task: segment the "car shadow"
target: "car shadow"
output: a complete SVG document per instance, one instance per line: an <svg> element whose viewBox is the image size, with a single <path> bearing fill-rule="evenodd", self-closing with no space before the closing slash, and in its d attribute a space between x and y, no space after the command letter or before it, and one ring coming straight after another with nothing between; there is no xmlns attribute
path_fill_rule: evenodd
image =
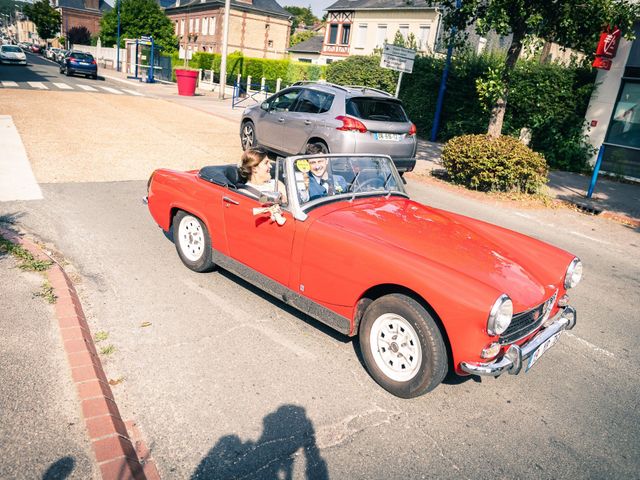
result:
<svg viewBox="0 0 640 480"><path fill-rule="evenodd" d="M285 404L263 418L263 431L257 441L248 440L244 443L238 435L231 434L221 437L202 460L191 476L191 480L199 480L217 478L253 478L276 479L292 479L297 458L304 457L305 471L305 478L309 480L328 480L329 476L326 462L321 455L316 442L315 430L303 407L297 405Z"/></svg>

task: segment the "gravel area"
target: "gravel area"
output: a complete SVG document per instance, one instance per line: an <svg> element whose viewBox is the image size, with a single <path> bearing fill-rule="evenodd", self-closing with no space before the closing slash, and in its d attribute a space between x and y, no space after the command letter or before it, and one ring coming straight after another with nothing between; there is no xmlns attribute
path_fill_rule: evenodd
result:
<svg viewBox="0 0 640 480"><path fill-rule="evenodd" d="M164 167L182 170L199 168L204 165L238 162L241 154L237 123L157 98L61 92L20 91L2 90L0 94L0 113L10 113L25 145L35 176L39 183L121 181L146 179L155 168ZM88 141L93 148L79 147ZM98 110L101 117L95 117Z"/></svg>

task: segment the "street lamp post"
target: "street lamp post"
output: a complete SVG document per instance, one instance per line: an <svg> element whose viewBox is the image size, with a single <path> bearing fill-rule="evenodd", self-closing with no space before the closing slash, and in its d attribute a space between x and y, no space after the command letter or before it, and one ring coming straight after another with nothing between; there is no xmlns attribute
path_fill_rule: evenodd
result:
<svg viewBox="0 0 640 480"><path fill-rule="evenodd" d="M121 26L120 21L120 0L117 0L117 32L116 55L116 69L119 73L121 71L120 64L120 30Z"/></svg>

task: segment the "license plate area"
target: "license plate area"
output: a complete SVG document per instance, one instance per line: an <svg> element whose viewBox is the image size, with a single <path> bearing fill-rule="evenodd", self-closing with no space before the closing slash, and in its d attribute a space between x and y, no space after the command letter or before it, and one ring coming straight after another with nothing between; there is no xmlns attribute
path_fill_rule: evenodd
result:
<svg viewBox="0 0 640 480"><path fill-rule="evenodd" d="M379 132L374 134L376 140L391 141L400 141L402 138L402 134L388 133Z"/></svg>
<svg viewBox="0 0 640 480"><path fill-rule="evenodd" d="M548 339L538 347L529 359L525 372L529 370L539 359L542 355L557 343L559 339L562 332L558 332Z"/></svg>

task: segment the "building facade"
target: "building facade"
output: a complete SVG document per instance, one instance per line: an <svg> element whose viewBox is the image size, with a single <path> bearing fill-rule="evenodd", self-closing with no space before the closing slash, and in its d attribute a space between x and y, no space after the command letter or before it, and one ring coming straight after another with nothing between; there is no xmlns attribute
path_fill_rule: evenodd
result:
<svg viewBox="0 0 640 480"><path fill-rule="evenodd" d="M327 8L326 29L319 63L328 63L353 55L369 55L377 49L381 49L385 43L392 43L398 31L406 41L413 37L418 53L433 53L438 33L441 17L436 7L423 0L414 0L410 2L403 0L339 0Z"/></svg>
<svg viewBox="0 0 640 480"><path fill-rule="evenodd" d="M61 35L68 39L68 31L74 28L86 27L89 32L93 35L97 35L100 31L100 21L103 14L113 8L103 0L52 0L52 6L60 12L62 17L61 22Z"/></svg>
<svg viewBox="0 0 640 480"><path fill-rule="evenodd" d="M239 51L248 57L280 59L285 57L288 45L291 25L291 15L274 0L231 0L229 18L228 53ZM174 4L165 8L165 14L174 22L175 34L179 40L181 59L185 54L189 57L196 52L222 53L222 45L224 10L224 0L179 0Z"/></svg>
<svg viewBox="0 0 640 480"><path fill-rule="evenodd" d="M596 88L592 96L586 115L588 127L587 134L590 144L602 151L601 171L640 180L640 19L635 25L635 39L631 41L621 39L616 55L612 60L610 70L599 70L596 80ZM595 154L590 163L595 164L598 154Z"/></svg>

